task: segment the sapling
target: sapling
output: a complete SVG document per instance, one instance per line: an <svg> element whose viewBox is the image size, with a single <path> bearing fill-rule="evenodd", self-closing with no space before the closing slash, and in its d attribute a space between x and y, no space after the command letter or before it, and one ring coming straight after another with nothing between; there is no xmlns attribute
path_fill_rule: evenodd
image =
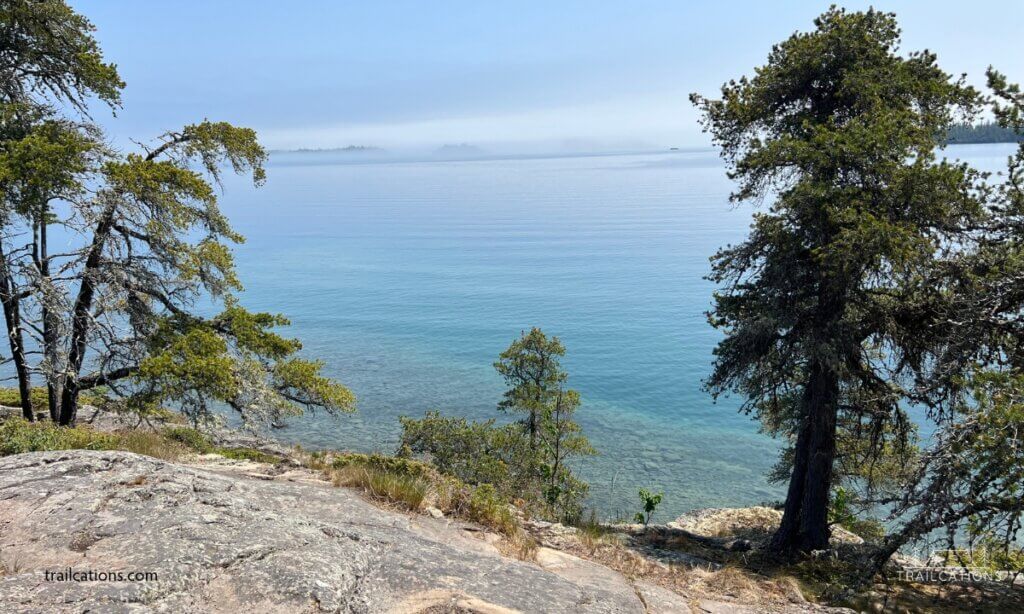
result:
<svg viewBox="0 0 1024 614"><path fill-rule="evenodd" d="M638 512L635 516L635 521L642 524L646 527L649 525L650 519L657 506L662 502L663 496L661 492L655 494L646 489L640 489L638 494L643 506L643 512Z"/></svg>

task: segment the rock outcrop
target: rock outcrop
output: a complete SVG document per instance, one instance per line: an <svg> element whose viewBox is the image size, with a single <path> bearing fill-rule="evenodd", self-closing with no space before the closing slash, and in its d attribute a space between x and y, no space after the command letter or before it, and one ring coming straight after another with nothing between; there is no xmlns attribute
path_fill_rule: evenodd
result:
<svg viewBox="0 0 1024 614"><path fill-rule="evenodd" d="M648 587L637 588L607 568L580 566L551 553L545 567L504 557L487 541L475 538L453 521L384 510L369 504L352 491L336 488L302 475L255 476L175 464L124 452L67 451L24 454L0 459L0 610L7 612L402 612L645 612L644 598L670 600L672 596ZM60 581L68 569L75 573L156 573L144 581Z"/></svg>

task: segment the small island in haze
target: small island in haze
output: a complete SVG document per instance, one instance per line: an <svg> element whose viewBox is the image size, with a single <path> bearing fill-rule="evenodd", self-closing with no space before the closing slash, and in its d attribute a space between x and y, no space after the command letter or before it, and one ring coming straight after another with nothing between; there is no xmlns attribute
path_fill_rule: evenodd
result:
<svg viewBox="0 0 1024 614"><path fill-rule="evenodd" d="M467 143L462 143L458 144L445 144L434 151L434 155L448 157L458 157L469 156L476 157L484 155L486 152L478 147Z"/></svg>

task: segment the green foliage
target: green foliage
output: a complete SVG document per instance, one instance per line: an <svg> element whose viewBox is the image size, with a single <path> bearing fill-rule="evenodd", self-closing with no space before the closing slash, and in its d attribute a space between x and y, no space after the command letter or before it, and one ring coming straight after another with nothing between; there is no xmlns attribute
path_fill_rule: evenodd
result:
<svg viewBox="0 0 1024 614"><path fill-rule="evenodd" d="M829 506L828 521L830 525L838 524L843 525L856 518L852 510L853 494L841 487L835 489Z"/></svg>
<svg viewBox="0 0 1024 614"><path fill-rule="evenodd" d="M542 480L544 497L551 514L566 522L576 522L582 512L582 503L589 489L588 485L574 475L568 463L569 459L596 454L588 439L582 435L582 429L573 419L580 402L579 394L573 390L564 390L560 388L556 393L552 403L544 408L540 421L538 455L540 474Z"/></svg>
<svg viewBox="0 0 1024 614"><path fill-rule="evenodd" d="M332 473L334 485L360 488L372 497L384 501L400 504L412 510L418 510L423 503L430 489L430 483L423 478L395 471L391 471L375 466L350 462Z"/></svg>
<svg viewBox="0 0 1024 614"><path fill-rule="evenodd" d="M256 186L264 184L267 153L251 129L206 120L158 135L155 144L124 154L106 147L100 129L90 123L85 106L93 97L117 107L122 85L114 66L104 62L88 21L59 0L11 1L0 6L0 23L4 24L3 61L0 71L0 219L13 251L0 244L0 270L13 357L23 388L33 373L41 373L61 398L54 400L55 420L73 423L82 391L105 385L117 409L148 417L163 407L178 409L196 423L211 418L215 403L236 409L248 426L280 426L285 418L310 410L353 412L356 400L349 390L323 374L323 363L298 356L300 344L271 330L289 323L283 316L247 312L233 295L241 290L231 246L243 240L218 208L218 190L224 170L250 175ZM57 256L46 251L47 227L58 226L74 251ZM29 365L21 342L26 330L41 332L41 359ZM224 307L218 317L204 318L194 310L197 304L211 301ZM50 211L50 201L62 201L60 217ZM61 115L72 108L82 112L75 120ZM95 373L82 373L90 365L102 367Z"/></svg>
<svg viewBox="0 0 1024 614"><path fill-rule="evenodd" d="M343 469L349 467L364 467L376 469L385 472L409 477L431 479L437 475L437 471L430 465L413 459L375 454L347 453L340 453L333 457L329 466L335 469Z"/></svg>
<svg viewBox="0 0 1024 614"><path fill-rule="evenodd" d="M725 83L717 100L693 96L737 186L731 198L735 202L769 203L765 211L756 214L747 240L714 255L710 280L719 285L708 321L726 334L716 349L714 368L706 386L715 397L732 391L746 398L742 409L758 417L766 431L793 442L791 469L792 501L777 548L816 549L827 543L826 511L833 465L840 460L836 431L846 448L867 459L910 449L912 434L902 404L920 399L914 380L928 362L926 345L937 333L922 329L929 311L921 306L935 284L930 277L960 238L959 231L985 216L976 188L981 176L964 165L935 159L936 135L944 134L958 119L973 116L982 101L979 93L941 70L930 52L898 54L900 31L893 15L873 10L852 13L834 7L815 20L815 31L795 34L773 48L766 63L753 76ZM856 462L849 458L843 473L857 474Z"/></svg>
<svg viewBox="0 0 1024 614"><path fill-rule="evenodd" d="M1018 577L1024 574L1024 547L1003 535L998 534L978 516L973 516L968 519L967 530L970 545L964 549L954 549L946 552L948 565L962 565L972 569L977 569L994 574L1005 573L1011 583Z"/></svg>
<svg viewBox="0 0 1024 614"><path fill-rule="evenodd" d="M203 121L202 123L186 126L182 133L182 140L185 144L181 154L184 159L198 158L207 172L217 179L222 166L227 162L236 174L252 169L254 183L260 185L265 181L266 175L263 167L268 158L267 152L258 142L255 131L251 129L236 127L226 122L217 122Z"/></svg>
<svg viewBox="0 0 1024 614"><path fill-rule="evenodd" d="M524 423L532 443L536 438L540 417L551 403L557 391L567 378L567 374L561 369L560 360L566 351L557 337L548 338L539 328L534 327L511 344L500 356L494 367L505 380L508 387L498 407L502 411L525 413Z"/></svg>
<svg viewBox="0 0 1024 614"><path fill-rule="evenodd" d="M250 448L228 448L215 446L208 436L194 429L186 427L171 427L158 430L140 429L107 432L97 431L85 426L70 428L61 427L49 422L30 423L19 418L0 422L0 456L38 451L81 449L90 450L122 450L173 461L194 453L204 454L213 453L232 459L271 464L281 463L280 457Z"/></svg>
<svg viewBox="0 0 1024 614"><path fill-rule="evenodd" d="M11 407L18 407L20 404L20 391L16 388L4 387L0 389L0 405ZM36 387L31 390L31 401L33 406L37 411L41 411L45 410L47 402L47 392L45 388Z"/></svg>
<svg viewBox="0 0 1024 614"><path fill-rule="evenodd" d="M351 412L355 410L355 397L347 388L321 374L323 363L293 356L302 346L297 340L283 337L269 329L289 323L284 317L265 313L251 313L231 302L224 312L208 321L184 315L161 319L149 342L148 356L142 360L134 376L137 386L132 402L140 411L152 406L175 405L197 423L210 414L209 402L219 401L237 409L249 424L279 425L285 417L301 414L305 408L320 408L329 411Z"/></svg>
<svg viewBox="0 0 1024 614"><path fill-rule="evenodd" d="M663 493L653 493L646 489L640 489L638 495L642 505L642 511L637 513L634 518L635 522L641 523L646 527L649 523L652 515L655 511L657 507L663 500Z"/></svg>
<svg viewBox="0 0 1024 614"><path fill-rule="evenodd" d="M0 387L0 406L15 407L20 406L20 394L18 388L4 387ZM32 387L30 397L33 408L38 412L45 412L47 408L47 390L43 387ZM104 406L108 403L109 399L104 395L102 390L93 390L82 395L82 403L99 407ZM160 412L159 416L167 416L170 414Z"/></svg>
<svg viewBox="0 0 1024 614"><path fill-rule="evenodd" d="M466 513L467 519L495 528L508 535L513 534L519 525L511 510L507 499L501 497L493 486L489 484L482 484L470 489Z"/></svg>
<svg viewBox="0 0 1024 614"><path fill-rule="evenodd" d="M65 429L48 422L44 423L30 423L18 418L0 422L0 456L40 451L84 449L82 450L111 450L118 449L118 439L115 435L91 430L87 428Z"/></svg>
<svg viewBox="0 0 1024 614"><path fill-rule="evenodd" d="M569 464L570 459L595 453L573 417L580 402L578 392L562 387L568 376L559 367L558 357L564 355L564 350L557 338L548 339L540 329L535 328L512 344L494 365L510 384L498 409L526 413L526 419L512 424L496 425L494 420L478 422L456 417L446 417L435 411L428 412L422 419L400 418L403 430L398 454L405 456L420 455L427 459L441 472L469 485L493 487L502 499L515 499L549 517L568 522L578 519L589 486L574 475Z"/></svg>
<svg viewBox="0 0 1024 614"><path fill-rule="evenodd" d="M99 153L100 145L93 131L83 131L68 122L53 119L48 112L41 112L31 122L0 106L0 133L7 132L9 137L0 140L0 184L3 196L9 207L20 215L36 218L40 216L39 203L58 198L68 199L78 197L85 190L78 179L88 170ZM52 216L45 221L53 222Z"/></svg>
<svg viewBox="0 0 1024 614"><path fill-rule="evenodd" d="M400 418L403 431L399 448L409 454L423 454L440 471L469 484L491 484L507 497L524 497L529 491L535 470L535 459L529 447L527 436L519 424L495 426L494 420L476 422L457 417L445 417L436 411L429 411L422 419Z"/></svg>
<svg viewBox="0 0 1024 614"><path fill-rule="evenodd" d="M828 510L828 526L838 525L869 542L878 543L885 535L885 527L875 518L861 518L854 509L861 504L855 492L838 486L833 491Z"/></svg>
<svg viewBox="0 0 1024 614"><path fill-rule="evenodd" d="M0 93L4 102L32 101L40 104L55 100L68 103L82 110L90 97L94 96L112 106L120 104L120 91L124 86L113 64L105 63L100 50L93 36L94 27L86 18L76 13L62 0L7 0L0 7L0 21L5 27L4 55L9 57L0 68Z"/></svg>
<svg viewBox="0 0 1024 614"><path fill-rule="evenodd" d="M178 427L171 427L163 429L162 433L170 440L178 442L190 450L203 454L209 453L214 450L214 446L209 437L194 428L180 426Z"/></svg>
<svg viewBox="0 0 1024 614"><path fill-rule="evenodd" d="M440 472L433 465L410 458L373 454L320 452L312 454L309 463L311 467L324 470L337 486L352 486L362 489L375 498L396 503L411 509L419 509L428 501L443 511L490 527L518 541L522 540L521 529L510 504L509 497L490 484L467 484L455 477Z"/></svg>

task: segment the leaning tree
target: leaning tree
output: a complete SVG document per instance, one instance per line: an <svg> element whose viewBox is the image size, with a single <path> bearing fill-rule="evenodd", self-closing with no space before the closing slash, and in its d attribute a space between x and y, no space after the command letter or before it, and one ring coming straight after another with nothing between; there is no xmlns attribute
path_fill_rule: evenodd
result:
<svg viewBox="0 0 1024 614"><path fill-rule="evenodd" d="M266 154L252 130L206 120L163 135L137 151L125 152L108 147L88 115L90 98L118 107L122 85L114 66L104 62L88 21L58 0L13 0L0 3L0 295L24 415L33 419L30 376L40 374L46 382L50 418L66 426L75 423L82 392L102 388L111 405L143 414L166 405L178 408L196 420L210 417L216 404L236 409L248 423L278 425L285 416L310 408L351 412L355 399L349 390L322 374L322 363L299 357L300 343L273 331L289 322L283 316L245 311L236 295L242 289L234 267L231 245L242 240L219 209L217 187L223 172L249 173L257 185L264 182ZM53 233L61 236L61 252L49 249Z"/></svg>
<svg viewBox="0 0 1024 614"><path fill-rule="evenodd" d="M76 125L55 115L59 106L86 120L89 100L99 100L115 110L119 105L123 84L114 65L105 61L94 36L92 24L60 0L7 0L0 4L0 207L0 302L3 308L12 362L18 384L23 415L31 420L33 413L30 399L32 371L26 341L26 325L22 320L22 304L30 289L19 286L18 257L23 245L12 245L10 257L5 244L19 241L13 228L19 221L46 218L50 201L71 195L80 184L75 177L83 172L85 151L75 151L97 137L86 123ZM39 236L32 240L37 266L46 267L46 259L38 259ZM55 415L54 390L49 391L51 415Z"/></svg>
<svg viewBox="0 0 1024 614"><path fill-rule="evenodd" d="M815 20L815 31L795 34L772 49L767 61L754 75L724 84L719 100L692 95L737 185L731 201L765 203L766 210L756 213L746 241L723 249L713 257L711 279L719 285L708 321L724 332L707 386L715 396L733 391L745 397L743 409L754 414L769 432L787 438L783 459L790 475L783 520L770 545L778 553L790 554L826 548L830 537L828 511L839 435L865 434L869 443L889 445L907 440L911 428L904 407L913 397L906 372L915 366L905 355L914 325L902 300L911 286L956 248L958 234L983 212L975 187L977 175L965 166L936 160L936 141L956 120L972 116L980 102L978 93L941 70L930 52L901 54L896 17L879 11L853 12L832 8Z"/></svg>

